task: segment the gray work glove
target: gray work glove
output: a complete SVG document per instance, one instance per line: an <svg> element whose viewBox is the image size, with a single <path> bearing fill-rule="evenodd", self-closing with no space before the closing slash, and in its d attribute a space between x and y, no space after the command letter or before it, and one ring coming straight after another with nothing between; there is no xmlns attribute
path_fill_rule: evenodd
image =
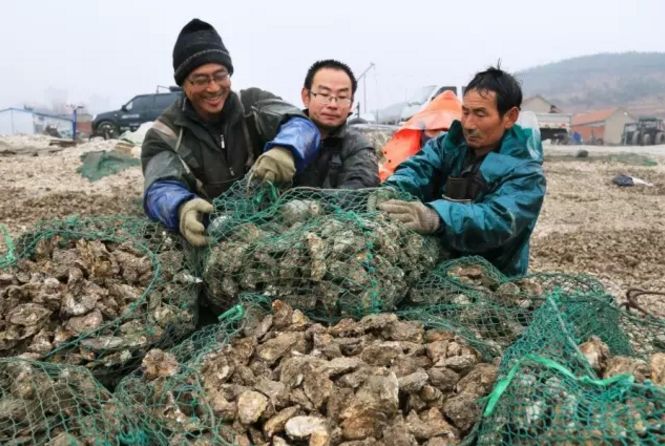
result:
<svg viewBox="0 0 665 446"><path fill-rule="evenodd" d="M259 180L263 182L282 183L287 183L292 182L296 171L295 161L290 149L283 147L275 146L258 157L251 169L251 175L250 180Z"/></svg>
<svg viewBox="0 0 665 446"><path fill-rule="evenodd" d="M371 192L368 197L367 202L367 210L371 212L377 211L379 209L378 205L383 202L399 198L399 192L394 188L390 186L382 186Z"/></svg>
<svg viewBox="0 0 665 446"><path fill-rule="evenodd" d="M433 209L418 201L389 200L378 204L377 208L387 213L389 217L404 224L405 227L409 229L424 235L435 233L439 228L441 224L441 220L439 216Z"/></svg>
<svg viewBox="0 0 665 446"><path fill-rule="evenodd" d="M209 242L205 232L205 228L202 222L204 214L210 214L213 210L213 206L206 200L199 198L194 198L183 203L178 210L180 234L192 245L196 247L206 246Z"/></svg>

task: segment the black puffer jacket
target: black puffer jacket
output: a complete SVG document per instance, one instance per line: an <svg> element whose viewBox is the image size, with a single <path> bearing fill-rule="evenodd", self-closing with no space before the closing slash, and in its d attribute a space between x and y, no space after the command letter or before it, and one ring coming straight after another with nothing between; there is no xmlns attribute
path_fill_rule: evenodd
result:
<svg viewBox="0 0 665 446"><path fill-rule="evenodd" d="M375 149L371 145L368 139L360 132L352 127L345 124L323 140L317 157L302 173L296 176L295 185L322 188L357 189L371 187L379 186L378 167L378 162Z"/></svg>

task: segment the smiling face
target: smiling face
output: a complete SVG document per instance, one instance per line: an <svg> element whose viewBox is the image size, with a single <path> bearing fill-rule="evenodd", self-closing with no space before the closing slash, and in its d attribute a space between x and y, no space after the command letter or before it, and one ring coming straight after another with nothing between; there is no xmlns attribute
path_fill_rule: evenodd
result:
<svg viewBox="0 0 665 446"><path fill-rule="evenodd" d="M310 119L315 123L322 133L326 133L344 124L349 114L353 102L352 83L351 79L344 70L332 68L320 68L313 77L311 89L302 88L301 97L305 106L308 110Z"/></svg>
<svg viewBox="0 0 665 446"><path fill-rule="evenodd" d="M461 122L465 139L470 148L481 154L486 153L498 147L505 132L515 124L519 115L519 108L513 107L502 116L498 112L496 96L495 91L473 89L466 91L463 98L462 115Z"/></svg>
<svg viewBox="0 0 665 446"><path fill-rule="evenodd" d="M219 64L210 63L199 66L189 74L183 85L183 89L186 96L199 116L207 121L214 120L221 112L226 100L230 94L231 82L227 69L223 65Z"/></svg>

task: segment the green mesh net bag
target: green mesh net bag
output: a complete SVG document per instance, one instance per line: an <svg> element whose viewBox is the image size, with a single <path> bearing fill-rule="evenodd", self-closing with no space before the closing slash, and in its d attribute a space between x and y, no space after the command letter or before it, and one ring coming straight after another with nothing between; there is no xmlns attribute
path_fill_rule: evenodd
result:
<svg viewBox="0 0 665 446"><path fill-rule="evenodd" d="M393 310L406 296L410 286L432 269L442 254L436 239L424 237L405 229L376 210L376 202L392 192L373 189L355 191L294 188L280 195L269 184L248 192L244 183L238 183L231 191L215 201L215 213L209 228L214 240L204 262L202 276L207 286L209 301L223 309L233 304L241 293L254 293L280 299L312 316L327 319L348 315L355 316Z"/></svg>
<svg viewBox="0 0 665 446"><path fill-rule="evenodd" d="M87 218L73 218L41 224L15 241L8 240L5 266L0 271L0 356L19 356L53 362L87 366L103 383L112 386L125 373L133 368L147 350L155 346L169 346L190 334L196 325L198 280L190 274L180 239L165 232L157 225L138 218L112 217Z"/></svg>
<svg viewBox="0 0 665 446"><path fill-rule="evenodd" d="M18 358L1 358L0 363L0 445L24 445L74 446L93 445L148 445L146 435L132 420L130 414L85 368L32 361Z"/></svg>
<svg viewBox="0 0 665 446"><path fill-rule="evenodd" d="M653 317L632 315L597 298L577 299L554 293L537 311L529 328L520 339L506 351L501 364L497 383L487 402L478 431L477 444L482 445L594 445L599 444L608 445L663 444L665 440L665 346L662 342L665 331L665 321Z"/></svg>
<svg viewBox="0 0 665 446"><path fill-rule="evenodd" d="M568 294L596 294L605 292L603 285L596 279L588 275L581 274L577 275L558 273L536 273L515 277L507 277L486 260L478 256L469 256L443 262L437 266L436 270L432 273L428 283L427 279L423 281L423 292L429 294L434 294L428 298L421 297L415 290L411 294L411 301L418 302L426 300L434 302L448 291L465 290L470 290L510 295L542 296L556 289L564 291Z"/></svg>
<svg viewBox="0 0 665 446"><path fill-rule="evenodd" d="M246 294L239 297L238 303L219 316L217 323L205 326L177 345L167 350L153 349L144 358L140 367L122 380L115 389L115 395L130 410L134 413L147 436L149 444L180 445L203 444L219 445L250 444L237 442L229 420L224 416L230 409L218 395L219 389L211 389L206 380L213 376L227 376L235 371L233 367L220 370L203 369L206 357L231 346L234 338L249 333L270 310L271 300L263 296ZM244 389L242 385L229 383L228 390L239 392Z"/></svg>
<svg viewBox="0 0 665 446"><path fill-rule="evenodd" d="M435 270L412 287L405 305L399 311L400 315L406 318L420 320L430 325L455 330L463 336L488 358L497 357L523 333L530 324L533 313L544 301L546 295L554 291L565 292L568 297L580 295L609 299L602 285L595 279L589 276L552 273L541 273L511 278L506 277L482 257L467 257L443 262L438 265Z"/></svg>

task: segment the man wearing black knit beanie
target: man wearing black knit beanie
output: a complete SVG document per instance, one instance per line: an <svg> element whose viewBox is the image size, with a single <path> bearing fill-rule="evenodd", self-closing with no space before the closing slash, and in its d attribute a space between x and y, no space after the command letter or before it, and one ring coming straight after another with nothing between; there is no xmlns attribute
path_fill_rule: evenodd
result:
<svg viewBox="0 0 665 446"><path fill-rule="evenodd" d="M174 80L183 88L184 96L167 109L155 122L147 134L142 147L141 160L145 180L144 191L144 210L149 217L164 224L170 230L178 230L193 246L205 246L208 240L205 234L204 217L212 211L211 200L225 191L251 169L253 178L276 183L289 183L316 157L320 142L319 130L300 109L283 101L272 93L255 88L250 88L237 93L231 90L231 77L234 71L231 55L217 32L209 23L193 18L180 32L173 50Z"/></svg>

